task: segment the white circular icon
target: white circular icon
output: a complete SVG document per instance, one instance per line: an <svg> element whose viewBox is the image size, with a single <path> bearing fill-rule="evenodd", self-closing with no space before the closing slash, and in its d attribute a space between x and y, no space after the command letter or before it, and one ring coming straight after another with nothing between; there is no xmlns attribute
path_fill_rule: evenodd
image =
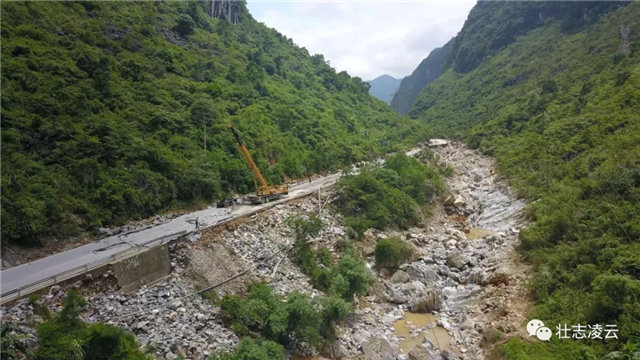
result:
<svg viewBox="0 0 640 360"><path fill-rule="evenodd" d="M547 327L546 327L542 326L544 327L539 327L536 331L536 336L539 340L544 341L549 341L551 337L552 333L550 329Z"/></svg>
<svg viewBox="0 0 640 360"><path fill-rule="evenodd" d="M530 336L535 336L538 328L544 327L544 323L541 321L537 319L532 319L534 320L529 321L526 327L527 331L528 332Z"/></svg>

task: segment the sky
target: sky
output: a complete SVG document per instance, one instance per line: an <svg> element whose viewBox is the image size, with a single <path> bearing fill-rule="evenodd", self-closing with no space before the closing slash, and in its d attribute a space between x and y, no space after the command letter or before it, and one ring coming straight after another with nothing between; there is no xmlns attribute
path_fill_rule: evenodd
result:
<svg viewBox="0 0 640 360"><path fill-rule="evenodd" d="M447 41L458 33L475 1L471 0L410 0L406 1L354 0L349 1L323 0L247 0L249 11L255 19L275 29L290 38L299 46L304 47L312 54L322 54L338 72L345 70L352 76L358 76L364 80L371 80L381 75L386 74L399 78L409 75L433 49L443 46Z"/></svg>

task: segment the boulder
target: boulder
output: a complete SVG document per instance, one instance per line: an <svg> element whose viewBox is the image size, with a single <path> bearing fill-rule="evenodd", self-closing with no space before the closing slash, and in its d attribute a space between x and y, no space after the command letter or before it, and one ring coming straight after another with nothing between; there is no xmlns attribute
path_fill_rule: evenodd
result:
<svg viewBox="0 0 640 360"><path fill-rule="evenodd" d="M407 283L402 284L399 286L402 292L406 295L410 295L414 293L418 293L419 294L423 292L426 288L425 286L422 282L416 281L412 281Z"/></svg>
<svg viewBox="0 0 640 360"><path fill-rule="evenodd" d="M448 266L458 269L462 269L466 264L468 261L467 257L460 251L458 250L454 250L448 254L446 262Z"/></svg>
<svg viewBox="0 0 640 360"><path fill-rule="evenodd" d="M483 285L487 283L487 276L484 272L484 271L479 270L475 270L470 273L469 273L465 279L466 284L474 284Z"/></svg>
<svg viewBox="0 0 640 360"><path fill-rule="evenodd" d="M362 344L362 349L366 360L394 360L396 357L394 352L390 344L384 339L380 337L372 337Z"/></svg>
<svg viewBox="0 0 640 360"><path fill-rule="evenodd" d="M409 353L407 357L411 360L431 360L438 359L433 352L429 350L422 346L419 345L413 348Z"/></svg>
<svg viewBox="0 0 640 360"><path fill-rule="evenodd" d="M334 342L332 343L328 349L328 353L330 354L332 358L336 358L338 359L346 357L349 355L348 352L345 348L340 342L339 340L334 340Z"/></svg>
<svg viewBox="0 0 640 360"><path fill-rule="evenodd" d="M391 284L385 284L386 290L386 294L388 298L388 302L389 301L396 304L402 304L407 302L407 300L405 296L400 289L399 289L395 286Z"/></svg>
<svg viewBox="0 0 640 360"><path fill-rule="evenodd" d="M409 281L410 280L409 276L406 272L402 270L399 270L395 272L392 277L391 280L392 283L405 283Z"/></svg>
<svg viewBox="0 0 640 360"><path fill-rule="evenodd" d="M442 357L447 360L460 360L460 358L455 354L449 350L447 349L446 349L441 352Z"/></svg>
<svg viewBox="0 0 640 360"><path fill-rule="evenodd" d="M417 280L423 283L428 286L431 284L440 280L440 278L437 273L422 262L414 262L407 265L402 269L408 275L411 280Z"/></svg>
<svg viewBox="0 0 640 360"><path fill-rule="evenodd" d="M443 297L441 291L437 289L430 289L425 292L425 294L417 300L411 304L411 311L413 312L426 313L435 310L439 310L443 303Z"/></svg>

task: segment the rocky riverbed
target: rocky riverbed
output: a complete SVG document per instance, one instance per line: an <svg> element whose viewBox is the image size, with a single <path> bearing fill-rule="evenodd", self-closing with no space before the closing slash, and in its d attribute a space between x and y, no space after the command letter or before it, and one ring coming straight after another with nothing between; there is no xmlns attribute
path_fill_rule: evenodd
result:
<svg viewBox="0 0 640 360"><path fill-rule="evenodd" d="M496 173L493 161L457 143L435 149L440 159L453 167L454 173L448 180L450 196L434 209L430 217L420 226L404 231L369 231L357 247L364 255L376 279L368 295L357 300L355 312L349 316L331 350L333 357L363 357L373 359L483 359L487 334L497 332L509 335L520 333L527 301L525 282L529 270L518 261L515 251L519 229L524 223L522 212L525 203L516 199ZM318 294L288 254L294 239L285 221L290 215L318 212L326 226L314 242L337 251L338 242L346 238L342 217L332 210L331 201L334 195L331 189L323 189L321 194L281 205L249 218L240 219L221 227L204 230L200 236L171 245L172 273L167 278L131 293L122 293L110 275L76 284L87 298L88 305L83 317L88 322L103 321L122 327L135 334L141 344L161 358L205 358L214 351L231 349L239 339L224 326L214 300L229 292L242 294L250 282L267 280L278 294L299 291L314 296ZM417 258L394 273L375 270L373 254L376 239L396 235L412 243L418 251ZM9 322L31 342L34 338L33 326L42 320L27 299L3 310L3 321ZM53 310L59 310L65 288L55 287L37 302ZM233 276L237 277L203 296L197 291L223 282Z"/></svg>
<svg viewBox="0 0 640 360"><path fill-rule="evenodd" d="M525 285L529 269L518 261L515 250L519 228L525 224L523 213L524 203L511 194L506 184L496 173L493 161L459 144L436 149L439 158L454 169L454 174L448 181L450 195L441 207L436 208L428 222L422 226L398 233L371 232L367 235L374 239L396 235L414 244L420 253L420 258L402 266L394 274L378 273L383 293L366 296L367 306L362 307L350 318L340 339L340 350L345 354L353 354L364 349L364 353L388 353L380 359L398 358L425 359L484 359L484 340L497 332L507 335L520 333L528 297ZM409 320L410 336L425 340L412 350L399 346L410 338L400 337L395 327L410 312L429 312L436 317L425 326L417 327ZM427 335L440 328L447 330L448 343L435 343ZM372 337L384 340L369 342Z"/></svg>

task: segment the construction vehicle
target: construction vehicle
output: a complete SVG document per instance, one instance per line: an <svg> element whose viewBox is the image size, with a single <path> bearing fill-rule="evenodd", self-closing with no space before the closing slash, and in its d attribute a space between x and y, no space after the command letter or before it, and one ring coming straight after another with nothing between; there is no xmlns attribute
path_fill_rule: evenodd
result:
<svg viewBox="0 0 640 360"><path fill-rule="evenodd" d="M239 135L231 124L227 125L233 134L236 140L241 153L247 162L254 176L254 183L256 190L255 196L250 196L246 199L255 204L259 204L283 197L288 194L288 185L268 185L252 158L246 146Z"/></svg>

